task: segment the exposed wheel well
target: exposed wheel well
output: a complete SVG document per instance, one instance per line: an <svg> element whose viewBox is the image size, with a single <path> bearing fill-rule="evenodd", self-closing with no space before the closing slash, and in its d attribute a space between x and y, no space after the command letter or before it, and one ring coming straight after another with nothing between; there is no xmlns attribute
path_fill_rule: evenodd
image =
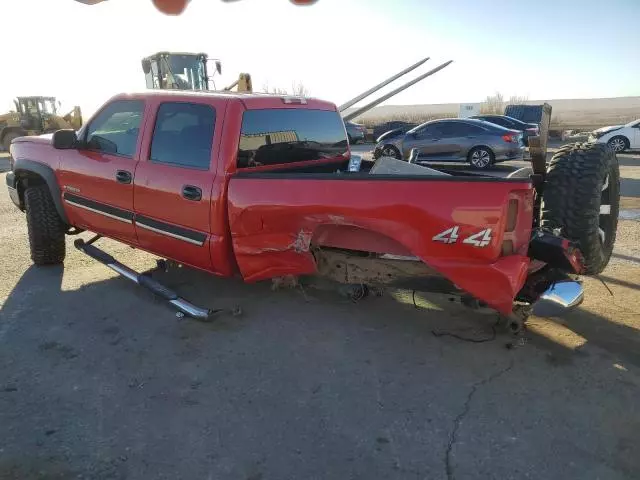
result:
<svg viewBox="0 0 640 480"><path fill-rule="evenodd" d="M16 185L20 201L20 208L24 210L24 193L28 187L42 185L46 185L47 183L43 177L34 172L29 171L25 170L20 170L16 172L16 176L17 180Z"/></svg>

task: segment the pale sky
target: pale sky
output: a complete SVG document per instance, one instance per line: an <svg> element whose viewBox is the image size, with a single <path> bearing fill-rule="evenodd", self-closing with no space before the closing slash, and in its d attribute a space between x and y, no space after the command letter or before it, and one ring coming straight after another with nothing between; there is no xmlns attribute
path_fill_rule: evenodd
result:
<svg viewBox="0 0 640 480"><path fill-rule="evenodd" d="M536 99L610 97L640 95L639 0L537 0L528 2L485 0L322 0L310 7L295 7L286 0L244 0L228 4L218 0L193 0L184 14L175 18L157 13L150 0L112 0L91 7L69 0L2 0L3 36L19 47L4 49L0 93L0 112L11 108L15 95L57 96L66 110L79 103L85 118L115 93L146 88L140 58L161 50L203 52L222 61L223 75L216 82L219 88L234 81L240 71L251 73L255 91L265 84L289 88L293 81L302 81L313 95L339 104L427 55L432 59L405 78L405 82L447 60L455 63L385 103L390 104L429 104L479 101L498 90L505 96L523 95Z"/></svg>

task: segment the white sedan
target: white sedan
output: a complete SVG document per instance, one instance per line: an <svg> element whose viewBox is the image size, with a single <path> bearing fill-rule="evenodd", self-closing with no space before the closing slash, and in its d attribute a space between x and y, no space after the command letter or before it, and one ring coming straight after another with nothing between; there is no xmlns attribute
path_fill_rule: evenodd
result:
<svg viewBox="0 0 640 480"><path fill-rule="evenodd" d="M630 149L640 149L640 119L629 122L624 125L612 126L604 127L593 131L588 140L600 143L606 143L610 145L616 153L620 153Z"/></svg>

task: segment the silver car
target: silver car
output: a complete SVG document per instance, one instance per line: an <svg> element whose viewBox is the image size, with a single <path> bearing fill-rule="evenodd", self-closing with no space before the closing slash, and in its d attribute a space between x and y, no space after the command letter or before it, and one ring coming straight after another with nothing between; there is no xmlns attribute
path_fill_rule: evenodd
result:
<svg viewBox="0 0 640 480"><path fill-rule="evenodd" d="M416 163L439 162L468 162L473 168L484 169L497 162L523 159L525 149L522 132L512 130L481 120L456 118L430 121L420 125L403 134L392 135L382 139L376 146L374 152L374 159L384 156L388 156L408 160L412 149L417 149L419 153Z"/></svg>

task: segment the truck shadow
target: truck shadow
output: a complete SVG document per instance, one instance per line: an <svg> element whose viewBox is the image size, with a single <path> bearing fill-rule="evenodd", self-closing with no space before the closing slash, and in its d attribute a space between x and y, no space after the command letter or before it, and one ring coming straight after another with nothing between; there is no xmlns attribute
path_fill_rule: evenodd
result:
<svg viewBox="0 0 640 480"><path fill-rule="evenodd" d="M72 332L78 322L82 322L85 334L93 327L97 333L103 331L105 323L127 320L135 330L180 324L192 332L240 332L254 322L262 322L263 317L295 312L308 324L318 319L335 316L337 311L355 320L359 328L369 329L381 327L406 334L432 337L438 332L450 332L463 337L483 338L491 334L498 317L496 313L479 313L463 306L453 297L415 292L386 291L380 299L371 295L356 302L332 288L283 287L274 291L270 282L248 285L237 279L222 279L188 268L172 268L167 271L152 271L153 277L197 305L223 311L209 323L185 318L178 322L175 310L165 302L144 289L118 276L109 279L82 285L79 289L63 288L64 269L60 267L39 268L32 266L24 274L4 303L1 312L3 322L0 328L0 339L10 331L27 329L34 334L39 329L63 328ZM562 317L547 319L583 338L586 343L601 348L621 361L640 366L640 332L636 329L578 307ZM529 331L526 335L530 344L566 358L576 355L576 349L568 347L548 336ZM626 281L604 276L606 282L637 290L640 286ZM512 339L510 334L497 332L496 340L506 344ZM238 305L243 311L242 317L233 316L230 312Z"/></svg>
<svg viewBox="0 0 640 480"><path fill-rule="evenodd" d="M375 394L399 398L417 412L406 425L418 424L424 415L432 415L446 445L450 419L446 409L452 400L464 402L471 386L512 356L505 348L510 337L491 334L497 316L475 313L443 296L417 294L415 304L412 291L365 298L356 302L333 291L297 287L273 291L270 283L247 285L237 280L220 279L183 267L152 275L201 307L228 308L238 304L245 310L242 317L222 315L210 324L176 318L174 310L139 287L117 276L93 282L73 279L80 269L29 267L17 283L0 311L0 406L0 432L6 444L0 463L0 478L126 478L143 467L146 478L206 478L211 465L208 455L214 446L233 458L234 478L255 478L236 470L254 467L246 452L263 451L263 442L284 429L310 433L311 444L294 435L277 440L276 457L298 448L311 452L310 463L317 457L317 436L337 450L358 449L319 426L306 430L321 408L342 412L336 426L364 416L368 421L352 421L348 429L376 439L382 426L406 420L404 407L396 412L380 414ZM640 339L637 331L580 309L558 323L605 351L608 362L640 364ZM569 367L578 357L591 354L588 348L573 349L536 330L527 334L528 343L518 351L531 365L539 350L545 353L541 374L526 379L526 389L544 397L548 389L546 367ZM225 437L230 444L219 446L211 432L237 432ZM444 334L448 333L488 341L478 346ZM180 472L186 458L194 459L190 476ZM499 388L506 394L522 386L508 382ZM136 456L123 449L133 441ZM276 418L266 422L265 411ZM397 471L387 477L400 478Z"/></svg>

